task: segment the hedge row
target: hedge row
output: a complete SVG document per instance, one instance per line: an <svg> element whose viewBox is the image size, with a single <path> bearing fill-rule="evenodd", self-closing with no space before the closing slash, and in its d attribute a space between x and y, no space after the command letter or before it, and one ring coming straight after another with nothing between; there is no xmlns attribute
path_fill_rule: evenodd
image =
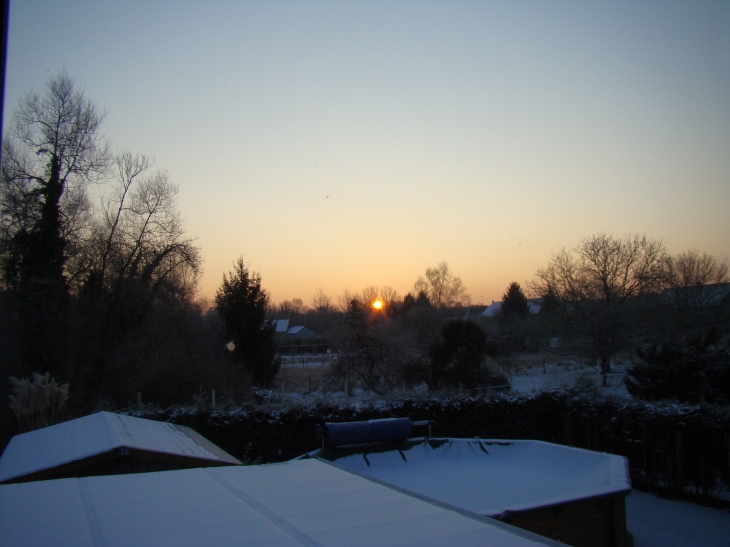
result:
<svg viewBox="0 0 730 547"><path fill-rule="evenodd" d="M289 460L317 448L314 432L316 424L328 421L338 422L409 416L414 420L433 420L433 436L497 438L502 439L534 439L623 455L628 457L633 484L643 489L690 498L707 504L727 506L730 481L730 408L702 405L653 404L590 396L573 392L545 392L530 397L505 395L489 398L409 399L340 405L324 402L314 404L268 403L227 410L198 408L175 408L133 413L139 416L168 421L191 427L245 463L263 463Z"/></svg>

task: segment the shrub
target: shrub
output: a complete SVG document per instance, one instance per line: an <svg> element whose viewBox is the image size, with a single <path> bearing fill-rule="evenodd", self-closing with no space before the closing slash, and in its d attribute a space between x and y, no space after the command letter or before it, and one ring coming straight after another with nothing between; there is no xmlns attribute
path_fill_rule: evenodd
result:
<svg viewBox="0 0 730 547"><path fill-rule="evenodd" d="M10 377L13 387L13 392L9 397L9 406L15 415L18 422L18 426L21 433L31 431L47 425L53 423L65 404L68 397L68 384L57 384L54 378L51 378L49 372L44 375L33 373L33 382L29 378L21 379Z"/></svg>
<svg viewBox="0 0 730 547"><path fill-rule="evenodd" d="M705 402L725 405L730 404L730 354L726 348L712 349L701 341L689 342L681 340L637 350L637 355L643 361L627 369L626 387L633 396L647 400L675 399L681 402L690 403Z"/></svg>

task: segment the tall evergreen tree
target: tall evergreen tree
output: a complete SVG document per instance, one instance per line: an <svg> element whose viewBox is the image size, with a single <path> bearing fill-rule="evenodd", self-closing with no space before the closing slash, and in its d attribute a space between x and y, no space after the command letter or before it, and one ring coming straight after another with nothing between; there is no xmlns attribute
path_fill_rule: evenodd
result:
<svg viewBox="0 0 730 547"><path fill-rule="evenodd" d="M503 317L507 322L511 322L517 319L525 318L529 312L529 309L526 297L518 282L511 282L502 298L501 310Z"/></svg>
<svg viewBox="0 0 730 547"><path fill-rule="evenodd" d="M269 301L268 294L261 287L261 276L256 272L250 272L240 256L229 275L224 274L222 283L215 296L215 308L224 324L224 334L232 358L249 372L254 383L263 387L270 386L280 367L280 358L276 353L275 332L275 325L266 323L265 316Z"/></svg>

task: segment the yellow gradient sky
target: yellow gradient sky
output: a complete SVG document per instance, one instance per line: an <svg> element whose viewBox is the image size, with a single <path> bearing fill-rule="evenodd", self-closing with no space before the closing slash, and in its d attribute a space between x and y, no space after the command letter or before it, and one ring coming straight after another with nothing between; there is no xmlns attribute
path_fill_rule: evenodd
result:
<svg viewBox="0 0 730 547"><path fill-rule="evenodd" d="M527 282L559 247L573 247L584 237L602 231L619 236L632 231L662 239L671 253L697 247L727 261L730 256L730 2L356 2L12 1L4 124L24 91L41 89L48 78L64 68L89 95L108 110L105 131L115 148L150 154L180 187L179 206L206 259L200 294L211 296L238 255L260 274L274 301L298 297L309 303L318 286L331 296L370 285L390 285L404 295L426 268L445 260L462 279L475 303L499 300L509 281Z"/></svg>

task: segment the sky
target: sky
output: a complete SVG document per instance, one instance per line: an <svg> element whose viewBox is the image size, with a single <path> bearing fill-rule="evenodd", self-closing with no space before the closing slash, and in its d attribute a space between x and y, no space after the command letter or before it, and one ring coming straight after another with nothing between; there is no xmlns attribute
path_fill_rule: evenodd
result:
<svg viewBox="0 0 730 547"><path fill-rule="evenodd" d="M10 12L4 126L26 91L42 91L46 81L64 69L88 96L107 111L104 133L115 149L147 154L179 185L178 205L189 233L196 238L205 261L199 294L211 298L238 256L257 272L274 302L298 297L308 304L318 287L334 299L345 290L387 285L405 295L425 269L445 260L462 280L476 304L499 300L512 280L524 284L562 248L573 248L584 238L603 231L618 237L634 232L662 240L671 254L694 248L730 261L730 2L567 2L447 1L296 2L12 0Z"/></svg>

